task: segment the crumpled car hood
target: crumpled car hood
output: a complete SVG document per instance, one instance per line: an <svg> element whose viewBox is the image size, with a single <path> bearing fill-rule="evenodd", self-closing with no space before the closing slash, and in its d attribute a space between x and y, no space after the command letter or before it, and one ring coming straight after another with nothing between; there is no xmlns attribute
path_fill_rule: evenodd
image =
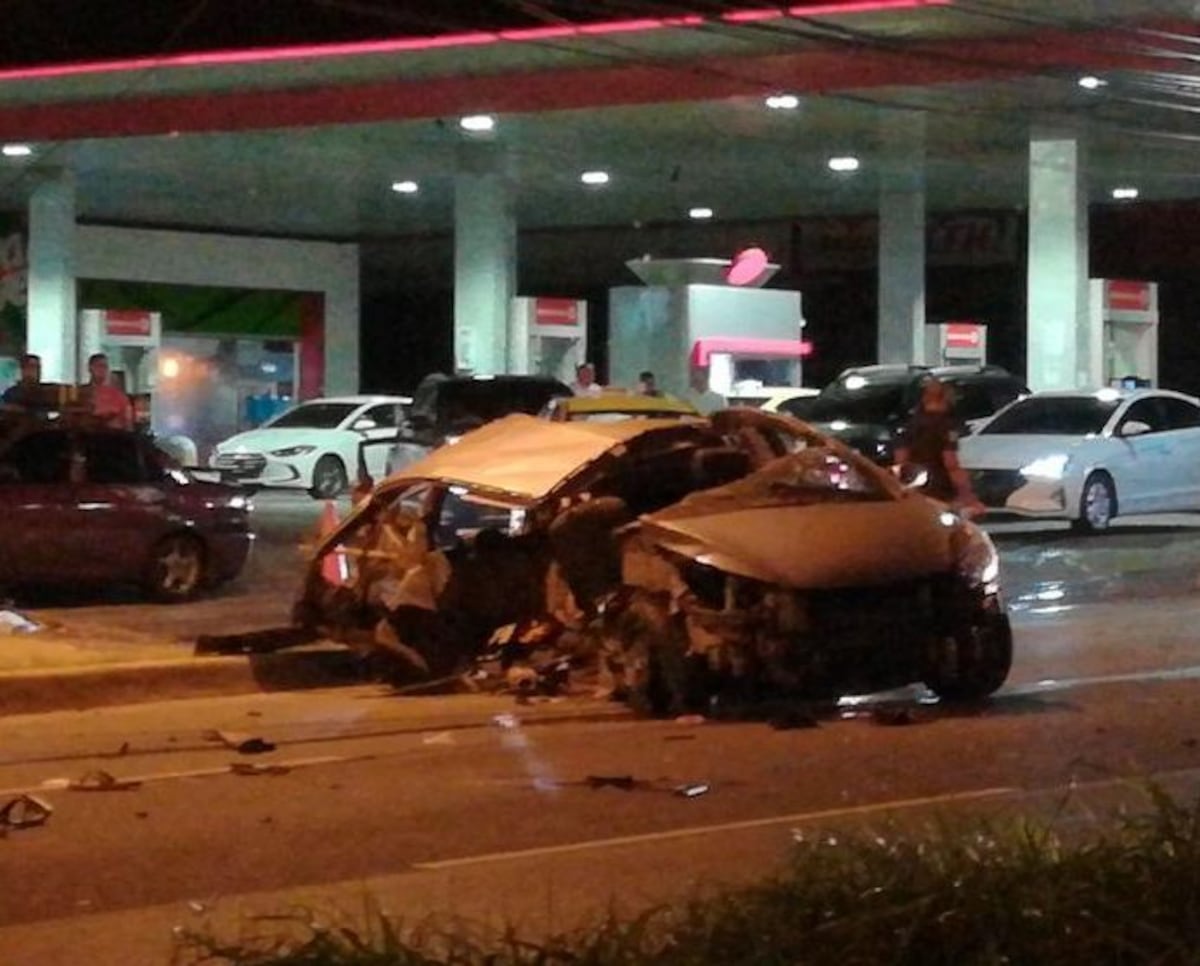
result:
<svg viewBox="0 0 1200 966"><path fill-rule="evenodd" d="M664 520L660 514L641 518L643 536L664 549L729 573L777 585L800 589L879 584L918 578L949 570L953 564L951 544L952 527L941 522L942 506L915 495L903 499L865 503L830 503L760 506L715 513L681 517L677 508Z"/></svg>

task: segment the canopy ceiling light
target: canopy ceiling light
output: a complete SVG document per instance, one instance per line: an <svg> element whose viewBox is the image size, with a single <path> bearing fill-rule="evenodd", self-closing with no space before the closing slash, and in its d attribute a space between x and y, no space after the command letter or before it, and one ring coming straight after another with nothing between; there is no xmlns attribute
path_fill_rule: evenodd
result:
<svg viewBox="0 0 1200 966"><path fill-rule="evenodd" d="M793 94L774 94L765 98L765 103L768 108L775 110L794 110L798 108L800 104L800 98Z"/></svg>
<svg viewBox="0 0 1200 966"><path fill-rule="evenodd" d="M492 132L495 128L495 119L492 115L484 114L468 115L461 118L458 125L465 131L476 134Z"/></svg>

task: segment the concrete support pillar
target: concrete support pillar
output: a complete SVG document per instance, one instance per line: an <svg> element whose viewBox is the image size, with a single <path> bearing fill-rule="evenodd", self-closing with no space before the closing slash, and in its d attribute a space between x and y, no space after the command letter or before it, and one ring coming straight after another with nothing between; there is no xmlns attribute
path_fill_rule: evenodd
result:
<svg viewBox="0 0 1200 966"><path fill-rule="evenodd" d="M468 143L460 146L455 185L455 236L454 345L456 370L485 374L506 372L508 353L508 318L511 301L516 292L516 220L509 160L499 145L488 143Z"/></svg>
<svg viewBox="0 0 1200 966"><path fill-rule="evenodd" d="M1088 270L1088 212L1086 190L1080 179L1084 150L1077 137L1034 134L1029 146L1029 233L1027 279L1027 382L1032 390L1076 388L1101 384L1101 332L1090 332Z"/></svg>
<svg viewBox="0 0 1200 966"><path fill-rule="evenodd" d="M882 121L879 217L877 358L880 363L921 363L925 361L925 270L926 264L925 141L926 117L921 112L892 112Z"/></svg>
<svg viewBox="0 0 1200 966"><path fill-rule="evenodd" d="M28 202L29 237L28 242L27 351L40 355L42 362L42 378L49 382L78 382L79 378L77 359L77 329L75 263L75 192L73 177L68 172L56 171L35 174L36 182Z"/></svg>
<svg viewBox="0 0 1200 966"><path fill-rule="evenodd" d="M347 244L338 246L328 271L330 278L324 293L324 394L329 395L355 394L360 390L360 293L359 246Z"/></svg>

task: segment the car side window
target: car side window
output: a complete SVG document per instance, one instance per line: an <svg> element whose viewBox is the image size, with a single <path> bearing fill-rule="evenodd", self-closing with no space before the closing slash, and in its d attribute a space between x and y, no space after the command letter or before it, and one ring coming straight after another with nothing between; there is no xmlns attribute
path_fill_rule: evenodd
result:
<svg viewBox="0 0 1200 966"><path fill-rule="evenodd" d="M988 384L987 388L990 399L991 407L989 414L998 410L1027 391L1023 385L1013 380L1000 380Z"/></svg>
<svg viewBox="0 0 1200 966"><path fill-rule="evenodd" d="M45 431L31 434L17 441L0 459L0 484L10 483L33 484L60 484L70 482L71 456L71 442L69 434L63 431Z"/></svg>
<svg viewBox="0 0 1200 966"><path fill-rule="evenodd" d="M1121 428L1135 421L1144 423L1149 427L1151 432L1157 432L1164 429L1164 422L1159 413L1158 399L1147 398L1135 401L1130 406L1121 422Z"/></svg>
<svg viewBox="0 0 1200 966"><path fill-rule="evenodd" d="M148 482L149 478L137 438L132 435L117 433L86 434L83 439L83 447L88 483L107 485L136 484Z"/></svg>
<svg viewBox="0 0 1200 966"><path fill-rule="evenodd" d="M1185 400L1172 397L1162 397L1159 401L1164 423L1164 430L1176 430L1200 427L1200 407Z"/></svg>
<svg viewBox="0 0 1200 966"><path fill-rule="evenodd" d="M374 406L365 411L362 418L371 419L375 424L376 428L384 429L396 428L398 424L397 413L397 406L389 403Z"/></svg>
<svg viewBox="0 0 1200 966"><path fill-rule="evenodd" d="M984 385L977 383L962 382L952 385L956 398L954 413L958 419L965 421L980 419L994 411L991 399Z"/></svg>

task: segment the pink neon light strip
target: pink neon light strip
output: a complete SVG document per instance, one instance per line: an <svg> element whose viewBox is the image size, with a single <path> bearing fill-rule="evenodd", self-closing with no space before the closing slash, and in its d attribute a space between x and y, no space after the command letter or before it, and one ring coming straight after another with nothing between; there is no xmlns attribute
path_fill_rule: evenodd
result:
<svg viewBox="0 0 1200 966"><path fill-rule="evenodd" d="M902 10L915 8L952 5L953 0L847 0L841 3L833 2L795 5L784 8L763 8L732 11L721 16L722 20L729 22L750 22L777 19L782 19L787 16L821 16Z"/></svg>
<svg viewBox="0 0 1200 966"><path fill-rule="evenodd" d="M411 52L568 37L582 37L694 27L715 21L738 22L782 18L788 15L816 16L950 5L954 0L848 0L842 3L832 2L784 8L763 8L732 11L713 19L698 14L659 18L643 18L586 24L467 32L447 35L327 44L297 45L265 49L239 49L154 57L143 57L53 65L0 69L0 82L61 78L65 77L162 69L254 64Z"/></svg>

